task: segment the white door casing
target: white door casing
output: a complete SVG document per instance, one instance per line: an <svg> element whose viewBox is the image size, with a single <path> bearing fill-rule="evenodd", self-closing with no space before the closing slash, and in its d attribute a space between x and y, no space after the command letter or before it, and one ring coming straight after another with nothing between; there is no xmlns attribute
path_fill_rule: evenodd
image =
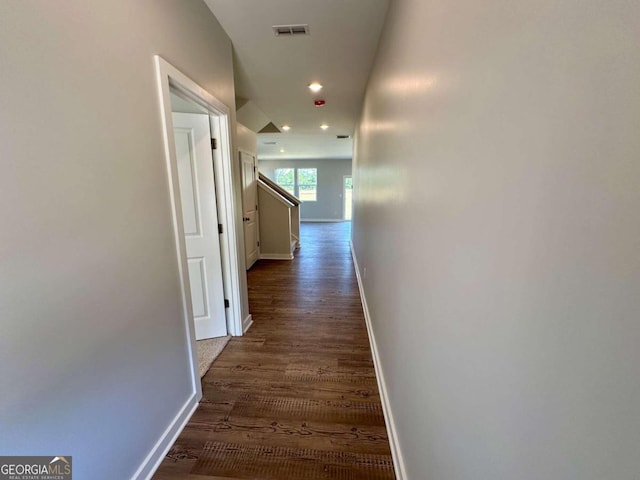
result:
<svg viewBox="0 0 640 480"><path fill-rule="evenodd" d="M242 176L242 190L243 220L245 247L246 268L249 269L260 256L259 245L258 210L257 199L257 182L256 159L255 155L240 151L240 157Z"/></svg>
<svg viewBox="0 0 640 480"><path fill-rule="evenodd" d="M190 393L176 415L168 424L151 450L132 478L150 478L186 423L198 406L198 402L202 397L202 384L198 369L198 356L190 290L190 284L180 194L172 113L172 94L176 94L200 107L209 116L210 130L218 140L217 150L213 150L218 221L223 227L223 233L219 236L225 295L229 300L229 306L226 310L228 330L233 335L241 335L252 322L248 307L243 255L236 218L238 218L235 198L240 196L234 178L239 177L238 165L232 152L230 121L231 111L226 105L161 57L154 55L166 172L170 215L176 259L176 279L180 287L180 308L176 320L182 323L190 372Z"/></svg>
<svg viewBox="0 0 640 480"><path fill-rule="evenodd" d="M196 339L202 339L227 335L224 299L224 293L214 175L210 128L208 114L197 114L173 113L173 121L181 205L187 257L187 261Z"/></svg>

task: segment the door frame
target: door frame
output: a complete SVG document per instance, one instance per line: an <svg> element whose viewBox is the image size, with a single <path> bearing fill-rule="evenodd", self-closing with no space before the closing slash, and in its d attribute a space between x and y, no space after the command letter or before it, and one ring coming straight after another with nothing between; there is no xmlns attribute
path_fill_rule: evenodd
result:
<svg viewBox="0 0 640 480"><path fill-rule="evenodd" d="M172 118L171 91L177 92L181 96L205 109L209 115L211 130L218 141L217 149L213 151L214 157L214 172L218 213L218 221L223 227L223 232L220 236L220 244L225 295L229 302L229 306L226 310L227 329L229 334L238 336L243 334L242 304L238 246L238 240L236 232L236 211L234 201L234 189L231 144L230 115L229 108L157 54L154 57L163 130L165 157L168 176L173 229L175 237L178 268L181 286L182 314L189 340L189 345L192 361L192 372L197 395L201 398L201 391L192 308L188 274L187 259L178 181L176 152Z"/></svg>

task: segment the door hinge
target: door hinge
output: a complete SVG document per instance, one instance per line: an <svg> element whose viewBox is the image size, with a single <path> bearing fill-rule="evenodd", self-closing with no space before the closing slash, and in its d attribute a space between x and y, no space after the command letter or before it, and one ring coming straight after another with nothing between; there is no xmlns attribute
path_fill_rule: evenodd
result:
<svg viewBox="0 0 640 480"><path fill-rule="evenodd" d="M217 148L217 139L213 138L211 138L211 146L212 150L216 150Z"/></svg>
<svg viewBox="0 0 640 480"><path fill-rule="evenodd" d="M225 308L229 308L230 306L229 300L228 299L224 299L224 304Z"/></svg>
<svg viewBox="0 0 640 480"><path fill-rule="evenodd" d="M259 248L260 244L260 241L257 241L257 245Z"/></svg>
<svg viewBox="0 0 640 480"><path fill-rule="evenodd" d="M218 230L219 234L222 234L223 232L223 226L222 224L218 224Z"/></svg>

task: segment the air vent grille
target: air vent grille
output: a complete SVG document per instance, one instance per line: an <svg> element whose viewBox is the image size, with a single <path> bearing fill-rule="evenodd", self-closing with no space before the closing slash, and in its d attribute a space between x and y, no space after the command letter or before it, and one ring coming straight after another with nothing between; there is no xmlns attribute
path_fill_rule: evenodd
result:
<svg viewBox="0 0 640 480"><path fill-rule="evenodd" d="M278 36L309 35L309 24L300 24L298 25L278 25L272 26L275 35Z"/></svg>
<svg viewBox="0 0 640 480"><path fill-rule="evenodd" d="M337 135L336 138L339 139L349 139L350 137L350 135Z"/></svg>
<svg viewBox="0 0 640 480"><path fill-rule="evenodd" d="M275 145L278 143L274 141L266 141L262 143L265 145Z"/></svg>

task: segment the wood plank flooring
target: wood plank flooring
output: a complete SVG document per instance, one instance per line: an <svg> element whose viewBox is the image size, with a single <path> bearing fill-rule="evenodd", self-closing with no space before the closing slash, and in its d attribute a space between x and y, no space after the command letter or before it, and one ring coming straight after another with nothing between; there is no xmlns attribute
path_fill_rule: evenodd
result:
<svg viewBox="0 0 640 480"><path fill-rule="evenodd" d="M244 337L233 337L203 379L203 398L199 407L154 476L156 480L219 480L223 479L286 480L336 479L341 480L386 480L395 478L364 318L349 249L350 223L312 223L301 225L301 247L293 261L259 261L248 273L249 302L254 324Z"/></svg>

